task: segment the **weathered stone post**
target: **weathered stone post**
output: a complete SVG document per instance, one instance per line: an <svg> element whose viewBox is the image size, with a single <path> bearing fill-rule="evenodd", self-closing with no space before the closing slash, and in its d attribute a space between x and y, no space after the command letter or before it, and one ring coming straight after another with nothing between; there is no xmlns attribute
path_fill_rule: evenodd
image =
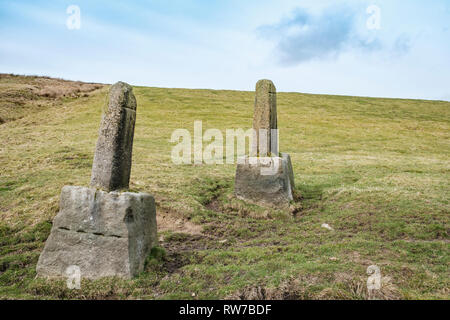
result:
<svg viewBox="0 0 450 320"><path fill-rule="evenodd" d="M254 132L251 155L238 161L235 183L235 195L239 198L246 201L257 204L275 207L288 207L293 199L294 181L294 176L290 156L284 153L279 154L278 145L278 136L276 88L271 80L260 80L256 85L256 92L253 125Z"/></svg>
<svg viewBox="0 0 450 320"><path fill-rule="evenodd" d="M272 81L268 80L259 80L256 85L255 105L254 110L253 127L255 134L252 147L252 155L262 157L266 157L272 155L278 155L277 118L276 89Z"/></svg>
<svg viewBox="0 0 450 320"><path fill-rule="evenodd" d="M115 277L131 278L142 272L146 258L152 247L157 244L156 213L154 198L150 194L123 192L116 191L128 188L131 168L132 148L136 115L136 101L130 85L120 82L110 88L108 108L102 119L92 172L91 188L67 186L62 189L60 200L60 210L53 222L52 230L37 264L37 273L38 277L56 278L65 277L68 270L78 269L82 278L95 279L105 277Z"/></svg>
<svg viewBox="0 0 450 320"><path fill-rule="evenodd" d="M111 191L129 188L132 159L132 151L136 114L136 101L131 86L123 82L119 82L111 87L109 97L108 107L102 119L98 140L95 153L93 167L92 171L91 186L100 189Z"/></svg>

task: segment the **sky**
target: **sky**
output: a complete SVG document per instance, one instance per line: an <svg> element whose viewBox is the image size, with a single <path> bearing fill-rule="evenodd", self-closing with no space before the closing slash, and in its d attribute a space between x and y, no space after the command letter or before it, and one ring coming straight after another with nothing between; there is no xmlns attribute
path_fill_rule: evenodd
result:
<svg viewBox="0 0 450 320"><path fill-rule="evenodd" d="M29 75L43 75L90 82L113 83L120 80L135 85L158 87L199 88L242 90L253 90L258 79L272 79L278 91L363 96L445 100L450 101L450 0L358 0L337 1L319 0L131 0L126 1L84 0L59 1L25 0L18 1L0 0L0 72Z"/></svg>

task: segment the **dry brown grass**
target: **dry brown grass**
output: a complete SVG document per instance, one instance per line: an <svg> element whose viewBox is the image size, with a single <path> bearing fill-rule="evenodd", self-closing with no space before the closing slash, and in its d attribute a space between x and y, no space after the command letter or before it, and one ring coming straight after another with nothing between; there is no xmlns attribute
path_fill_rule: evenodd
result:
<svg viewBox="0 0 450 320"><path fill-rule="evenodd" d="M0 74L0 125L4 123L16 120L35 112L41 111L46 108L63 102L63 99L77 98L82 96L87 97L92 92L103 87L103 84L89 83L44 77L25 77L8 74Z"/></svg>
<svg viewBox="0 0 450 320"><path fill-rule="evenodd" d="M276 287L256 286L249 286L239 290L226 298L233 300L331 300L397 300L401 297L396 286L392 282L391 277L383 277L381 290L368 291L365 278L356 278L349 274L338 273L335 277L335 283L334 287L327 287L324 289L320 289L320 281L319 277L303 276L286 280Z"/></svg>
<svg viewBox="0 0 450 320"><path fill-rule="evenodd" d="M227 299L234 300L303 300L312 299L313 297L309 291L310 288L318 283L318 278L309 276L299 276L299 277L287 279L275 287L259 286L250 286L238 291L227 297Z"/></svg>

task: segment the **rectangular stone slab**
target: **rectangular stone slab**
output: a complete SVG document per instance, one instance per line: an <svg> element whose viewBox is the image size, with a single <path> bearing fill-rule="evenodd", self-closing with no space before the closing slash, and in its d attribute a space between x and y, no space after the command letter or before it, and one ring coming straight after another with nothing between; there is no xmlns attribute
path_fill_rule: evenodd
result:
<svg viewBox="0 0 450 320"><path fill-rule="evenodd" d="M289 207L290 203L293 199L293 191L295 187L294 178L290 156L283 153L278 157L265 158L257 157L247 157L238 163L235 181L235 195L242 200L259 205L270 206L276 208L285 208Z"/></svg>
<svg viewBox="0 0 450 320"><path fill-rule="evenodd" d="M70 266L79 266L82 278L95 279L112 276L126 278L131 278L143 271L145 260L153 246L157 246L156 211L154 198L150 194L141 193L137 194L133 193L106 192L90 188L66 186L62 189L60 203L60 211L54 220L52 230L37 264L37 273L39 277L56 278L65 277L66 269Z"/></svg>

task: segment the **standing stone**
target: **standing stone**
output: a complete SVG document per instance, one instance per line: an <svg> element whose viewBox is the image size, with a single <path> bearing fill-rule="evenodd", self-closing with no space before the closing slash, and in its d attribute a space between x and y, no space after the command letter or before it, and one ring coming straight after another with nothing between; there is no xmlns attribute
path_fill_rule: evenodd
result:
<svg viewBox="0 0 450 320"><path fill-rule="evenodd" d="M276 131L278 129L277 124L277 110L276 89L272 81L268 80L259 80L256 85L255 105L254 110L253 127L256 136L253 142L252 151L252 155L263 157L270 155L278 155L278 139Z"/></svg>
<svg viewBox="0 0 450 320"><path fill-rule="evenodd" d="M132 147L136 114L136 101L130 85L120 82L111 87L108 108L102 120L92 173L92 188L67 186L62 189L60 200L60 210L53 222L51 233L39 258L36 269L38 277L53 278L66 277L69 270L78 269L82 278L95 279L106 277L120 277L129 279L143 271L146 259L152 247L157 245L156 208L154 199L150 194L142 193L119 192L115 190L128 188L130 175Z"/></svg>
<svg viewBox="0 0 450 320"><path fill-rule="evenodd" d="M285 153L279 153L278 146L277 108L276 101L276 90L274 84L269 80L259 80L256 86L256 93L253 126L254 134L251 156L238 160L235 182L235 193L236 197L245 201L265 206L269 206L277 208L287 208L294 199L294 191L295 187L293 170L290 155Z"/></svg>
<svg viewBox="0 0 450 320"><path fill-rule="evenodd" d="M133 140L136 116L136 100L130 85L119 81L110 88L109 99L107 110L103 116L94 158L91 182L92 187L108 191L128 189L131 170Z"/></svg>

